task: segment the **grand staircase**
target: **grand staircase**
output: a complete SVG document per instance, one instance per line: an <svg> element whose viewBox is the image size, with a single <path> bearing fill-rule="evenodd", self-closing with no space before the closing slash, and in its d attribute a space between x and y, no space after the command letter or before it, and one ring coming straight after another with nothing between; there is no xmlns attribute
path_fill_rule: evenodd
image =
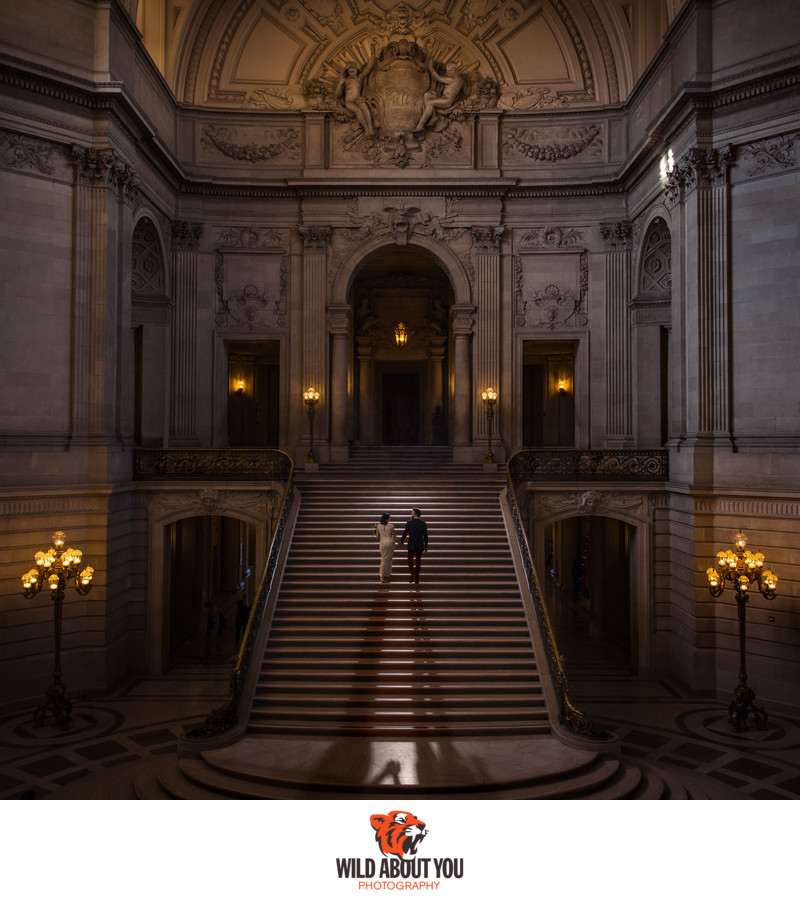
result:
<svg viewBox="0 0 800 898"><path fill-rule="evenodd" d="M274 612L245 736L232 745L169 760L139 776L134 787L139 798L251 798L272 799L413 798L680 798L709 796L663 774L631 764L590 745L568 745L554 736L544 700L538 660L534 650L499 500L505 477L478 467L453 465L449 449L354 450L349 465L324 465L319 473L296 475L302 499ZM423 558L420 586L409 583L405 548L396 549L391 583L378 583L379 549L371 527L387 511L400 534L413 505L421 508L429 529L430 550Z"/></svg>
<svg viewBox="0 0 800 898"><path fill-rule="evenodd" d="M384 456L384 471L374 480L365 464L356 463L357 476L333 473L321 478L299 478L302 503L273 620L249 725L250 733L393 736L546 734L550 732L537 666L499 504L502 477L450 472L447 478L421 472L401 457ZM399 537L413 505L421 507L429 531L430 547L423 560L420 586L409 584L406 548L396 549L390 584L378 583L379 549L371 530L383 511L390 513Z"/></svg>

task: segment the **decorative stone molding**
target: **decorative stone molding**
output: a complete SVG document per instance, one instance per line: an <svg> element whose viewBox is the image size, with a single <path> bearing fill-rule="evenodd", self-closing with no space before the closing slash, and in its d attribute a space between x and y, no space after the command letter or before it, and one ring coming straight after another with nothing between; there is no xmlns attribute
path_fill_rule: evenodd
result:
<svg viewBox="0 0 800 898"><path fill-rule="evenodd" d="M203 233L203 225L198 222L189 222L178 220L171 223L171 233L172 249L175 251L196 251Z"/></svg>
<svg viewBox="0 0 800 898"><path fill-rule="evenodd" d="M64 496L54 495L46 497L27 497L15 499L11 498L0 499L0 518L6 517L15 518L27 516L42 515L64 516L70 514L97 514L104 515L108 513L108 504L105 497L79 496Z"/></svg>
<svg viewBox="0 0 800 898"><path fill-rule="evenodd" d="M163 295L165 291L165 274L160 242L155 226L149 218L143 217L139 221L134 229L132 240L131 273L132 289L135 294Z"/></svg>
<svg viewBox="0 0 800 898"><path fill-rule="evenodd" d="M255 163L271 160L283 154L287 155L286 163L296 164L300 162L300 144L298 132L295 128L264 129L266 143L253 143L245 144L237 142L237 131L230 129L208 125L201 130L201 143L204 147L213 149L236 161Z"/></svg>
<svg viewBox="0 0 800 898"><path fill-rule="evenodd" d="M797 162L796 146L800 138L800 131L755 143L745 145L741 148L746 173L754 177L762 174L769 169L785 169L793 167Z"/></svg>
<svg viewBox="0 0 800 898"><path fill-rule="evenodd" d="M668 227L663 218L655 218L649 226L641 252L641 259L639 267L639 290L640 294L662 297L670 293L672 286L671 257L671 235Z"/></svg>
<svg viewBox="0 0 800 898"><path fill-rule="evenodd" d="M637 298L632 305L631 314L631 322L632 326L645 325L657 325L666 326L671 324L671 300L650 300Z"/></svg>
<svg viewBox="0 0 800 898"><path fill-rule="evenodd" d="M43 174L52 174L54 170L54 163L53 154L56 148L50 143L43 140L14 132L0 130L0 158L6 167L17 169L26 168L37 171Z"/></svg>
<svg viewBox="0 0 800 898"><path fill-rule="evenodd" d="M260 291L254 284L247 284L243 288L232 291L227 298L223 297L221 303L222 308L218 309L216 320L218 324L246 326L250 331L260 328L287 327L285 301L276 297L268 290Z"/></svg>
<svg viewBox="0 0 800 898"><path fill-rule="evenodd" d="M600 125L592 125L572 128L564 127L545 127L534 129L511 128L506 133L503 142L504 150L522 157L529 161L552 164L573 158L590 149L592 158L599 158L602 154L603 144L602 129Z"/></svg>
<svg viewBox="0 0 800 898"><path fill-rule="evenodd" d="M280 500L279 494L275 490L257 491L243 491L204 489L205 490L163 491L149 493L148 510L151 517L156 520L165 518L233 514L242 514L251 519L260 520L270 519L275 502Z"/></svg>
<svg viewBox="0 0 800 898"><path fill-rule="evenodd" d="M124 202L131 206L135 206L140 190L140 181L133 166L126 163L114 161L110 167L108 173L108 186Z"/></svg>
<svg viewBox="0 0 800 898"><path fill-rule="evenodd" d="M245 107L262 109L281 110L290 109L296 106L296 99L288 89L282 87L280 88L261 88L248 92L243 104Z"/></svg>
<svg viewBox="0 0 800 898"><path fill-rule="evenodd" d="M587 491L544 494L536 494L536 505L538 516L549 516L555 514L563 514L571 516L600 515L614 517L619 515L632 516L645 520L651 517L652 507L648 496L601 490L585 490Z"/></svg>
<svg viewBox="0 0 800 898"><path fill-rule="evenodd" d="M585 232L571 228L553 227L535 228L519 235L518 243L519 247L542 248L547 249L570 248L578 247L585 242Z"/></svg>
<svg viewBox="0 0 800 898"><path fill-rule="evenodd" d="M553 285L549 285L542 290L536 291L518 306L518 326L552 330L570 326L586 326L588 319L581 309L581 301L571 290Z"/></svg>
<svg viewBox="0 0 800 898"><path fill-rule="evenodd" d="M505 228L501 226L499 227L472 227L471 230L474 248L477 253L499 253L501 246Z"/></svg>
<svg viewBox="0 0 800 898"><path fill-rule="evenodd" d="M286 249L286 232L270 228L252 227L243 226L218 229L216 236L216 246L254 250Z"/></svg>
<svg viewBox="0 0 800 898"><path fill-rule="evenodd" d="M619 221L610 223L600 225L601 234L606 245L607 251L626 251L631 248L632 236L632 227L630 222L626 221Z"/></svg>
<svg viewBox="0 0 800 898"><path fill-rule="evenodd" d="M498 103L499 107L504 110L518 109L530 111L544 109L562 108L568 106L568 99L548 88L540 87L526 88L510 85L503 85L501 91Z"/></svg>

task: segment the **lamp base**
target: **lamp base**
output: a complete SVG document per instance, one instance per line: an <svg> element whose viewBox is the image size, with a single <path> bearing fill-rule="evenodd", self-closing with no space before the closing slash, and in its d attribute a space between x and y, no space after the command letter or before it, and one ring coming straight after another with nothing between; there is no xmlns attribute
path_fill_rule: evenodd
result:
<svg viewBox="0 0 800 898"><path fill-rule="evenodd" d="M752 711L756 729L763 730L767 728L768 722L768 713L754 704L755 693L744 681L735 690L734 697L729 706L729 720L735 731L740 732L744 729L748 729L747 717Z"/></svg>
<svg viewBox="0 0 800 898"><path fill-rule="evenodd" d="M54 723L61 729L68 729L70 725L71 711L72 706L70 700L66 698L66 690L61 680L56 680L47 688L45 695L48 700L34 711L34 727L43 727L49 711L52 715Z"/></svg>

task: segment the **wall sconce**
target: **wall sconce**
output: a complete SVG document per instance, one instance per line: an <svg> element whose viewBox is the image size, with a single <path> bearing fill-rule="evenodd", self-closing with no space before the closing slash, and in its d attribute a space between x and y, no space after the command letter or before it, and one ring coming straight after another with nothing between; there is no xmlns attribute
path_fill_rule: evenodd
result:
<svg viewBox="0 0 800 898"><path fill-rule="evenodd" d="M490 388L482 392L482 398L484 405L487 422L488 446L484 461L487 463L494 463L494 458L492 451L492 426L494 414L494 410L497 399L497 392Z"/></svg>
<svg viewBox="0 0 800 898"><path fill-rule="evenodd" d="M726 580L734 588L738 611L740 667L738 676L739 682L729 707L729 719L736 732L747 728L746 718L752 709L757 729L765 729L768 721L767 712L755 706L755 692L748 686L745 660L746 652L746 608L749 588L754 582L767 600L774 600L778 577L765 567L765 556L759 552L754 553L746 549L747 539L745 533L739 532L733 535L734 548L721 551L717 555L717 565L706 570L711 595L716 598L722 595Z"/></svg>
<svg viewBox="0 0 800 898"><path fill-rule="evenodd" d="M313 447L314 439L314 426L315 410L320 398L319 392L313 388L309 388L303 392L303 398L309 420L310 434L310 445L308 454L306 460L309 463L315 463Z"/></svg>
<svg viewBox="0 0 800 898"><path fill-rule="evenodd" d="M557 383L557 390L560 395L564 395L567 391L567 382L563 379L559 379Z"/></svg>
<svg viewBox="0 0 800 898"><path fill-rule="evenodd" d="M236 382L236 393L243 394L245 386L245 381L240 377Z"/></svg>
<svg viewBox="0 0 800 898"><path fill-rule="evenodd" d="M63 684L60 659L62 624L62 606L68 581L74 578L76 591L84 597L91 590L94 571L88 564L79 574L78 569L82 560L82 550L70 547L65 549L66 535L63 531L57 531L52 535L53 545L47 552L37 551L34 557L36 566L22 576L23 592L26 598L32 598L40 592L45 583L51 592L54 611L54 664L53 681L45 693L47 701L34 712L34 725L40 727L44 725L48 710L52 713L55 723L62 729L68 729L71 715L71 703L66 697L66 690Z"/></svg>
<svg viewBox="0 0 800 898"><path fill-rule="evenodd" d="M409 336L409 330L401 321L395 326L394 333L395 340L398 348L404 348L407 344Z"/></svg>

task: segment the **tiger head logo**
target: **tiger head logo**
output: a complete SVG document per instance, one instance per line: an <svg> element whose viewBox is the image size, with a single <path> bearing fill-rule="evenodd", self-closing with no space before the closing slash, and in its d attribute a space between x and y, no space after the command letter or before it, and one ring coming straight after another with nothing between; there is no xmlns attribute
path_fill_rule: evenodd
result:
<svg viewBox="0 0 800 898"><path fill-rule="evenodd" d="M407 811L394 810L386 814L373 814L370 818L371 825L376 831L375 838L384 856L395 855L402 858L415 856L419 844L428 832L426 824Z"/></svg>

